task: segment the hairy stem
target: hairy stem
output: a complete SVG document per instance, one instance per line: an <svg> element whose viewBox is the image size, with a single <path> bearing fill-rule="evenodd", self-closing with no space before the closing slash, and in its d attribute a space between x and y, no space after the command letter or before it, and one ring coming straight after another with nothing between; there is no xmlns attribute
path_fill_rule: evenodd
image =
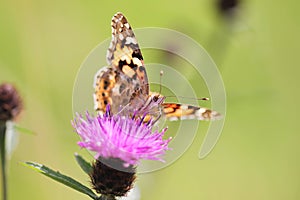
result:
<svg viewBox="0 0 300 200"><path fill-rule="evenodd" d="M115 200L117 199L113 196L111 196L101 195L99 198L99 200Z"/></svg>
<svg viewBox="0 0 300 200"><path fill-rule="evenodd" d="M0 121L0 153L1 165L2 189L2 200L7 200L7 182L6 165L6 154L5 143L6 123Z"/></svg>

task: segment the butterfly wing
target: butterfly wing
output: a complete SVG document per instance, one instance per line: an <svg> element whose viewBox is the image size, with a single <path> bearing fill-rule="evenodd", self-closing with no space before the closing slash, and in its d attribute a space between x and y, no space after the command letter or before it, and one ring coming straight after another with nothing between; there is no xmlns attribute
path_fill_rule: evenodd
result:
<svg viewBox="0 0 300 200"><path fill-rule="evenodd" d="M143 57L139 47L138 43L130 25L125 17L122 13L118 12L112 19L112 40L109 48L107 52L107 60L108 64L130 79L130 83L131 87L136 88L141 88L142 94L148 95L149 91L149 85L147 76L143 61Z"/></svg>
<svg viewBox="0 0 300 200"><path fill-rule="evenodd" d="M95 90L94 97L94 106L95 110L100 112L101 114L105 113L107 104L112 105L113 103L113 98L112 94L114 93L113 90L115 89L116 85L117 74L115 70L110 67L102 67L96 74L94 80L94 86ZM114 99L114 104L118 104L116 103ZM112 108L116 109L113 107L112 107Z"/></svg>
<svg viewBox="0 0 300 200"><path fill-rule="evenodd" d="M116 13L112 19L112 39L107 54L107 61L110 66L102 68L96 75L94 83L95 91L94 97L95 101L95 109L101 112L105 112L106 105L110 104L112 113L116 113L122 111L125 113L130 113L134 112L141 116L146 113L153 117L158 119L162 112L169 120L188 119L208 120L220 118L220 114L214 111L205 108L187 105L172 103L163 103L164 97L157 95L153 95L149 94L149 84L140 49L134 34L130 25L125 17L122 13Z"/></svg>
<svg viewBox="0 0 300 200"><path fill-rule="evenodd" d="M171 121L178 120L192 119L203 120L215 120L220 118L221 117L220 113L211 110L206 108L189 105L174 103L163 103L162 105L163 109L163 113L165 117Z"/></svg>
<svg viewBox="0 0 300 200"><path fill-rule="evenodd" d="M136 104L142 104L147 100L149 92L149 84L145 68L143 62L143 58L138 44L134 34L130 25L125 17L122 13L117 13L113 16L111 25L112 27L112 39L107 54L107 61L110 67L106 67L99 70L95 77L95 81L94 85L95 89L95 93L94 97L95 101L95 109L101 112L105 112L106 105L109 103L111 107L111 111L114 113L118 112L125 107L133 106L138 107Z"/></svg>

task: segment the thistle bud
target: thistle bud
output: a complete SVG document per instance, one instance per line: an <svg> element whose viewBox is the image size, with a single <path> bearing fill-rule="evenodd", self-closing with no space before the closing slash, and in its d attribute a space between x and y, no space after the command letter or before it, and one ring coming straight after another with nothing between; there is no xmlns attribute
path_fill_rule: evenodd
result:
<svg viewBox="0 0 300 200"><path fill-rule="evenodd" d="M219 11L222 15L229 16L235 15L234 14L234 13L237 7L239 7L240 1L241 0L217 0L217 7Z"/></svg>
<svg viewBox="0 0 300 200"><path fill-rule="evenodd" d="M93 165L93 169L90 175L92 185L96 192L106 196L117 197L125 196L130 189L132 189L135 178L136 180L135 169L136 168L131 165L127 167L124 166L124 161L117 159L112 158L110 159L97 159Z"/></svg>
<svg viewBox="0 0 300 200"><path fill-rule="evenodd" d="M6 83L4 83L0 85L0 121L6 121L15 119L17 115L21 112L22 108L22 102L20 96L18 92L13 85Z"/></svg>

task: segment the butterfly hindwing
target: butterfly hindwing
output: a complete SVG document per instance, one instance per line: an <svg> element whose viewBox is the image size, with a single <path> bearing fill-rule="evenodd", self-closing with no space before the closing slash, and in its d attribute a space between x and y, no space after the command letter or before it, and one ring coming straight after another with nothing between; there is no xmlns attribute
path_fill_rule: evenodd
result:
<svg viewBox="0 0 300 200"><path fill-rule="evenodd" d="M97 73L94 80L94 86L95 90L94 97L94 102L95 110L99 111L101 114L105 113L107 104L109 104L113 113L117 113L119 110L121 105L125 105L129 103L131 97L131 93L130 88L127 87L127 81L128 80L124 79L124 76L120 76L119 72L111 67L102 67Z"/></svg>
<svg viewBox="0 0 300 200"><path fill-rule="evenodd" d="M171 121L178 120L192 119L203 120L214 120L219 118L220 114L217 112L203 107L199 107L195 106L182 104L176 103L162 103L163 111L165 117Z"/></svg>

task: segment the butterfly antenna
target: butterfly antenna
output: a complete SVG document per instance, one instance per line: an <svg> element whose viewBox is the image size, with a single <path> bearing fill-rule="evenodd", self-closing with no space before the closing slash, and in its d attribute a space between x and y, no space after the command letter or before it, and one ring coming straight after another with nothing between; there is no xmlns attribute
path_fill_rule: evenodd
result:
<svg viewBox="0 0 300 200"><path fill-rule="evenodd" d="M161 70L160 73L160 88L159 92L161 95L162 89L162 82L163 70Z"/></svg>
<svg viewBox="0 0 300 200"><path fill-rule="evenodd" d="M202 100L207 101L210 99L206 97L198 98L189 97L179 96L164 96L167 97L176 97L189 99L198 100ZM160 85L159 94L163 93L162 92L162 77L164 72L163 71L162 69L160 72Z"/></svg>
<svg viewBox="0 0 300 200"><path fill-rule="evenodd" d="M167 99L167 97L182 98L186 99L199 100L207 101L210 99L206 97L196 98L191 97L179 96L171 95L169 96L165 96Z"/></svg>

